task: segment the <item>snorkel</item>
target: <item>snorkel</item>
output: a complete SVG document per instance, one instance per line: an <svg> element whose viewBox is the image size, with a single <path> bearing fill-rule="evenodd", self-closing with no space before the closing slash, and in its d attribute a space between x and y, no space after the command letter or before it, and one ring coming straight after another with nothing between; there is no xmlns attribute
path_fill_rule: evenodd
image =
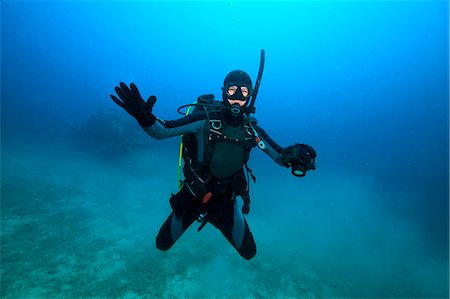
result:
<svg viewBox="0 0 450 299"><path fill-rule="evenodd" d="M264 69L265 59L265 50L261 48L260 60L260 64L257 78L253 92L250 104L249 105L246 110L245 114L248 116L252 113L255 113L256 109L254 106L258 92L263 73Z"/></svg>

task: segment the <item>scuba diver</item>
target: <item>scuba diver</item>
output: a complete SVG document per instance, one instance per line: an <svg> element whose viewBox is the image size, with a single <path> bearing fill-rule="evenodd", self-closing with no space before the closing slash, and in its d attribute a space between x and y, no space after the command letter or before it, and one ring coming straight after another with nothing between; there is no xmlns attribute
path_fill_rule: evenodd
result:
<svg viewBox="0 0 450 299"><path fill-rule="evenodd" d="M170 201L172 212L162 226L156 238L156 247L161 250L169 250L187 228L197 220L201 223L198 232L209 222L219 230L244 259L248 260L256 256L256 245L244 215L250 212L249 176L256 180L247 165L250 151L255 147L259 147L279 165L292 168L292 174L301 177L309 170L315 170L316 151L310 146L302 143L283 148L273 141L250 114L255 112L254 104L261 79L264 62L264 50L262 50L260 68L254 89L250 77L245 71L235 70L226 75L222 89L222 101L215 101L213 95L204 95L199 97L197 103L183 106L177 110L188 107L194 111L177 120L169 121L158 118L151 112L157 98L152 95L144 102L134 82L128 86L122 82L115 89L118 96L110 95L113 101L136 119L142 128L152 137L158 140L183 135L182 150L184 180L180 181L180 190L171 196ZM243 205L236 197L242 197Z"/></svg>

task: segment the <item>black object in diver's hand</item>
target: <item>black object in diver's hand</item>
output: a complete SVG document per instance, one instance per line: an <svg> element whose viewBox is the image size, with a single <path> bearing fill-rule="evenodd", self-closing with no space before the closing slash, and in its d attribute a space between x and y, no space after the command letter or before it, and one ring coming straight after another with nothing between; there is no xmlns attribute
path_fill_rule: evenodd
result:
<svg viewBox="0 0 450 299"><path fill-rule="evenodd" d="M315 165L311 166L311 167L300 164L295 164L291 166L291 172L294 176L299 177L303 177L306 175L306 171L310 170L314 170L316 169Z"/></svg>
<svg viewBox="0 0 450 299"><path fill-rule="evenodd" d="M281 164L287 167L291 166L293 175L298 177L302 177L306 175L306 171L316 169L315 164L316 152L311 146L304 144L297 144L283 149L281 155Z"/></svg>
<svg viewBox="0 0 450 299"><path fill-rule="evenodd" d="M146 102L142 98L135 84L133 83L130 84L130 88L124 83L120 81L120 86L116 86L115 90L119 98L111 94L112 100L137 120L142 127L147 127L152 125L156 122L156 117L152 113L152 109L156 101L156 97L153 95L148 98Z"/></svg>

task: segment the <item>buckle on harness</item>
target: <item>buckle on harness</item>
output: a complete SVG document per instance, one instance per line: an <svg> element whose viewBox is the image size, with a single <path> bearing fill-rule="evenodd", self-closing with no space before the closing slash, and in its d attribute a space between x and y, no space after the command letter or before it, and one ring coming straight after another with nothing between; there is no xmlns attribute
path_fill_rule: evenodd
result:
<svg viewBox="0 0 450 299"><path fill-rule="evenodd" d="M185 183L189 190L191 194L204 203L208 202L212 195L211 191L210 193L211 185L212 175L208 173L206 178L203 178L195 172L192 166L190 166L189 169L191 175L189 180L185 180Z"/></svg>
<svg viewBox="0 0 450 299"><path fill-rule="evenodd" d="M206 215L207 217L208 213L200 213L197 219L197 221L201 223L197 230L199 233L202 230L207 223Z"/></svg>

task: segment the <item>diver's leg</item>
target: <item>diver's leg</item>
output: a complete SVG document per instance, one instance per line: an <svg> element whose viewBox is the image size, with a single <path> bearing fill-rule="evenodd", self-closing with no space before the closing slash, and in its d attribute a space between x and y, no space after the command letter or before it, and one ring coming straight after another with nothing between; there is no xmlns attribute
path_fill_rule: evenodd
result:
<svg viewBox="0 0 450 299"><path fill-rule="evenodd" d="M172 212L161 227L156 239L156 247L161 250L166 250L170 249L173 245L184 232L198 217L198 211L194 205L190 204L185 204L180 211L176 209ZM192 199L192 195L183 188L183 189L171 198L171 202L182 202L189 203Z"/></svg>
<svg viewBox="0 0 450 299"><path fill-rule="evenodd" d="M225 237L236 249L241 256L248 260L252 259L256 254L256 245L253 236L238 204L237 200L233 200L232 204L227 204L223 210L223 214L211 216L209 221L220 230Z"/></svg>
<svg viewBox="0 0 450 299"><path fill-rule="evenodd" d="M195 221L197 217L194 213L186 214L181 217L177 217L174 212L172 212L162 226L157 236L156 241L156 247L161 250L166 250L170 249L173 245L189 226Z"/></svg>

